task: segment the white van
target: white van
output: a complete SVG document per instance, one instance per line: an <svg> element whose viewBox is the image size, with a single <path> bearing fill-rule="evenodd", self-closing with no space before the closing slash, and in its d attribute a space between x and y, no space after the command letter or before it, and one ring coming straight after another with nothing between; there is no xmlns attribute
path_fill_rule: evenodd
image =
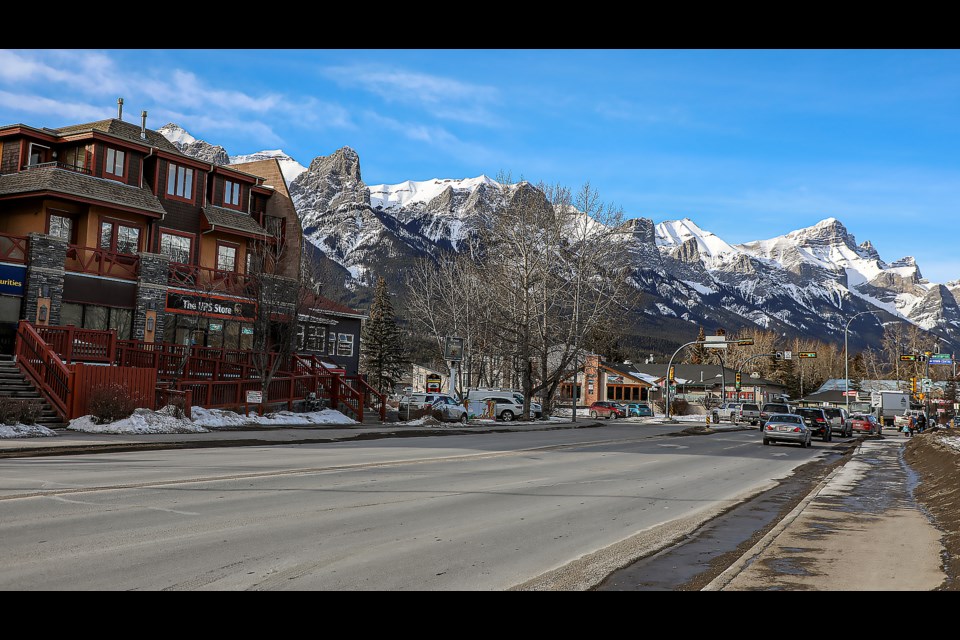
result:
<svg viewBox="0 0 960 640"><path fill-rule="evenodd" d="M497 416L498 420L504 411L510 411L512 417L519 417L522 407L524 399L523 394L511 389L477 388L470 388L467 393L467 400L472 403L475 402L483 402L488 399L501 398L512 399L514 405L519 405L520 409L519 411L514 407L509 409L498 407ZM542 406L538 403L530 402L530 415L538 419L542 417Z"/></svg>

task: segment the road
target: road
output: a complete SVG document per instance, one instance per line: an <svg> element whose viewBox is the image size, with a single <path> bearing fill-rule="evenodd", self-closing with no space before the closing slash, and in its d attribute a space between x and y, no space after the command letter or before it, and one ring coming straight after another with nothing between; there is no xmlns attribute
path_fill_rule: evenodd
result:
<svg viewBox="0 0 960 640"><path fill-rule="evenodd" d="M767 488L799 466L828 453L833 445L815 442L812 449L761 446L757 430L713 434L708 437L669 435L681 427L614 424L593 429L391 439L309 445L143 452L0 460L0 590L429 590L590 589L616 569L669 544L746 497Z"/></svg>

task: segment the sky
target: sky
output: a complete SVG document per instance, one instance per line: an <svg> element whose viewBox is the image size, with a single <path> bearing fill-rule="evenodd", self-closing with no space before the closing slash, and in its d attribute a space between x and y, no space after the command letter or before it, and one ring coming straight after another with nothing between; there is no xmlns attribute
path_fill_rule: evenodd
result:
<svg viewBox="0 0 960 640"><path fill-rule="evenodd" d="M960 255L949 240L960 199L960 117L960 50L745 50L441 49L65 50L0 50L0 123L55 127L115 117L117 98L124 97L124 119L139 124L141 110L147 110L150 129L175 121L197 138L223 146L233 155L280 148L304 165L347 145L359 152L363 182L369 185L485 175L578 188L588 182L606 203L622 209L627 218L644 217L657 222L687 218L732 244L775 237L831 217L839 219L859 243L869 239L887 262L914 255L924 276L937 283L960 279Z"/></svg>

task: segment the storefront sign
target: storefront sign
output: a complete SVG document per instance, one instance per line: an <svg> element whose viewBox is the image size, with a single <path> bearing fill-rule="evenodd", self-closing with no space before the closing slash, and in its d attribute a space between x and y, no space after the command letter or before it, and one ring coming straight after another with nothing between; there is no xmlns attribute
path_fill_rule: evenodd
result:
<svg viewBox="0 0 960 640"><path fill-rule="evenodd" d="M218 332L223 330L223 325L218 323L209 323L208 326L208 330L212 332Z"/></svg>
<svg viewBox="0 0 960 640"><path fill-rule="evenodd" d="M253 335L254 331L255 330L251 327L242 327L240 332L244 335Z"/></svg>
<svg viewBox="0 0 960 640"><path fill-rule="evenodd" d="M256 313L254 303L232 299L209 296L203 296L191 295L172 291L168 292L166 308L169 312L180 313L187 313L224 318L253 320Z"/></svg>
<svg viewBox="0 0 960 640"><path fill-rule="evenodd" d="M622 375L607 375L607 382L613 384L624 384L624 379Z"/></svg>
<svg viewBox="0 0 960 640"><path fill-rule="evenodd" d="M24 284L26 280L26 267L13 266L9 265L0 265L0 294L5 294L22 296L24 293Z"/></svg>

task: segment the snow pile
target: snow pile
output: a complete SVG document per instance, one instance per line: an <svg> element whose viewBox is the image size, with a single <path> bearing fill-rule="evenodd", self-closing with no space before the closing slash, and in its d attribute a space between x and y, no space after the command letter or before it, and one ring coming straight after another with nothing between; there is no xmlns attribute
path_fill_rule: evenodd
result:
<svg viewBox="0 0 960 640"><path fill-rule="evenodd" d="M9 438L17 438L40 437L57 436L56 432L46 427L39 425L27 425L19 423L15 425L0 425L0 439Z"/></svg>
<svg viewBox="0 0 960 640"><path fill-rule="evenodd" d="M260 416L252 413L246 417L231 411L196 407L192 411L193 423L208 428L226 428L261 425L268 426L331 424L354 425L356 421L335 410L327 409L318 412L300 413L285 411L270 413Z"/></svg>
<svg viewBox="0 0 960 640"><path fill-rule="evenodd" d="M113 422L101 424L97 424L96 419L89 415L71 420L67 428L71 430L93 433L128 434L196 433L208 433L208 429L194 423L188 418L174 416L175 411L171 406L163 410L157 411L141 408L136 409L130 417Z"/></svg>

